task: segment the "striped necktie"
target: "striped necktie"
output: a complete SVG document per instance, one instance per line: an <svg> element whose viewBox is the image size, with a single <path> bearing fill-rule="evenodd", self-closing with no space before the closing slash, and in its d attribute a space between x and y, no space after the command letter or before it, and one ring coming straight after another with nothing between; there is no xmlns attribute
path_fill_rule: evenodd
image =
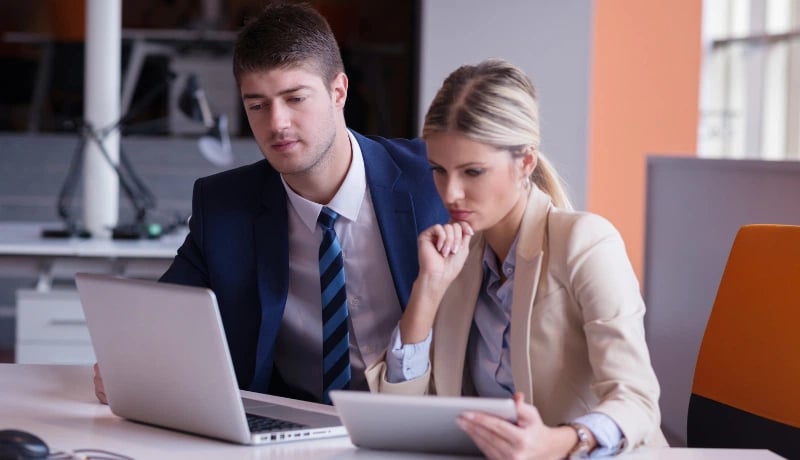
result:
<svg viewBox="0 0 800 460"><path fill-rule="evenodd" d="M319 261L322 307L323 345L323 403L331 404L329 396L330 390L349 388L351 375L349 356L348 312L345 283L345 275L341 247L334 229L334 223L338 217L337 213L327 207L323 207L318 219L318 223L323 231L323 236L319 251Z"/></svg>

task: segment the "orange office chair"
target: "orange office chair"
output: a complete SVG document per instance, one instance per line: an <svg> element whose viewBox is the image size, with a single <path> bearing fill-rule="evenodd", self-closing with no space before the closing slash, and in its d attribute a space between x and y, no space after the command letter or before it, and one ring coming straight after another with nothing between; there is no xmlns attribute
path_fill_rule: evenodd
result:
<svg viewBox="0 0 800 460"><path fill-rule="evenodd" d="M732 247L702 341L696 365L687 421L687 439L689 447L715 447L768 449L787 458L800 459L800 226L776 225L746 225L739 230Z"/></svg>

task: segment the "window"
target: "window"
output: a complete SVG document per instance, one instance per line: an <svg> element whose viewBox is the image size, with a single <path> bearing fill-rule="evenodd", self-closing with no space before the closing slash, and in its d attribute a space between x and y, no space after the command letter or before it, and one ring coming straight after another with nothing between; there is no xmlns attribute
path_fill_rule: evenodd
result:
<svg viewBox="0 0 800 460"><path fill-rule="evenodd" d="M800 0L703 0L703 57L700 93L700 118L698 130L698 156L710 158L800 159Z"/></svg>

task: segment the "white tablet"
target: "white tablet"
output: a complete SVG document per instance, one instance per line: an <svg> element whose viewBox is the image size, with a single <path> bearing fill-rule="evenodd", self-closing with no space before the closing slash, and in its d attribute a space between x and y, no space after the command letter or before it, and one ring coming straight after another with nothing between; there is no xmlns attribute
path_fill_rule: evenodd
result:
<svg viewBox="0 0 800 460"><path fill-rule="evenodd" d="M512 399L465 397L419 396L396 395L351 391L332 391L330 396L347 430L353 444L359 447L384 450L413 451L452 454L480 454L477 447L466 434L457 426L455 421L458 415L466 411L479 411L493 414L511 421L516 421L516 410Z"/></svg>

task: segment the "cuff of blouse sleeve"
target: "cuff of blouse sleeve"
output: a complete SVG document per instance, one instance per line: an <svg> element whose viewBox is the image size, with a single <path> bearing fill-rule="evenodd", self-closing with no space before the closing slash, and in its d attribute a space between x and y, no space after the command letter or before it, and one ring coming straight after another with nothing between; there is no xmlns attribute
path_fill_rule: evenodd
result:
<svg viewBox="0 0 800 460"><path fill-rule="evenodd" d="M589 456L591 458L599 458L612 456L620 452L623 445L624 437L618 425L608 416L602 413L597 412L593 412L577 418L572 422L583 425L592 432L597 442L596 448L592 450Z"/></svg>
<svg viewBox="0 0 800 460"><path fill-rule="evenodd" d="M386 363L387 367L386 378L389 383L399 383L417 378L425 374L428 369L429 363L429 352L432 339L432 331L429 332L425 340L419 343L403 345L400 337L399 326L396 326L392 334L390 349L388 351L386 355Z"/></svg>

